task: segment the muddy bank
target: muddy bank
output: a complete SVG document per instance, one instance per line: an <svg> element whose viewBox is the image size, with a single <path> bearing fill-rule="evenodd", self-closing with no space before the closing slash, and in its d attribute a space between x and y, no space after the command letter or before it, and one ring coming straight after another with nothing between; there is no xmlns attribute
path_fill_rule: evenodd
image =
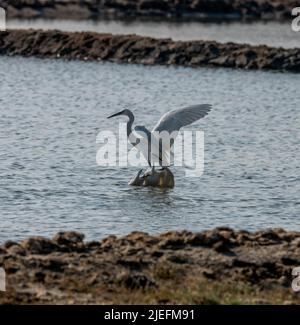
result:
<svg viewBox="0 0 300 325"><path fill-rule="evenodd" d="M214 41L173 41L169 39L157 39L133 35L121 35L101 34L88 32L76 33L56 31L26 30L11 30L0 33L0 54L11 56L15 55L32 56L43 58L56 58L90 60L105 60L122 63L132 63L148 65L174 65L192 67L199 67L203 66L254 69L300 71L300 49L292 49L274 48L266 46L253 46L244 44L226 43L222 44Z"/></svg>
<svg viewBox="0 0 300 325"><path fill-rule="evenodd" d="M212 21L231 20L259 19L270 20L284 20L291 18L291 9L300 5L299 0L229 0L193 0L189 1L169 0L112 0L94 0L86 1L72 0L68 1L62 0L53 1L47 0L18 0L10 1L0 0L0 6L6 9L9 18L40 18L87 19L98 19L102 18L111 19L132 19L136 18L151 19L196 20L208 20Z"/></svg>
<svg viewBox="0 0 300 325"><path fill-rule="evenodd" d="M34 237L19 242L9 241L0 246L0 265L5 268L7 276L7 291L0 294L0 303L154 303L230 303L234 301L238 303L300 303L300 294L291 291L292 269L300 264L300 232L289 232L279 229L250 233L246 231L237 231L227 228L218 228L213 230L196 233L184 231L170 232L155 236L140 232L135 232L123 237L109 236L101 241L85 242L83 234L72 232L60 232L52 239Z"/></svg>

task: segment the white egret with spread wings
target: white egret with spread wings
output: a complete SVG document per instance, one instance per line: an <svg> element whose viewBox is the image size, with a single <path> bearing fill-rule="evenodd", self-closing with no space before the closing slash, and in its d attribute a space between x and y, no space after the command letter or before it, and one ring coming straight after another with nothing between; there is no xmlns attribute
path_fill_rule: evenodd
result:
<svg viewBox="0 0 300 325"><path fill-rule="evenodd" d="M127 137L130 143L140 151L152 169L151 173L145 174L143 176L148 176L155 173L154 168L156 166L161 166L163 169L169 166L171 150L171 148L177 135L179 130L183 127L191 124L207 115L211 109L211 105L207 104L201 104L197 105L194 105L170 111L163 115L154 127L152 131L150 131L144 126L137 126L133 129L133 124L135 119L133 114L129 109L125 109L108 117L109 118L123 115L128 117L127 128ZM169 142L163 141L161 135L163 133L168 135ZM141 177L141 170L137 176Z"/></svg>

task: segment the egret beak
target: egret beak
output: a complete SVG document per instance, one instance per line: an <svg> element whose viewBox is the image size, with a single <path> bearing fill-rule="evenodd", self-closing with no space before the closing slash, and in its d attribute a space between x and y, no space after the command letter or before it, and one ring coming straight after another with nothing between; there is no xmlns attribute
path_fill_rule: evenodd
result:
<svg viewBox="0 0 300 325"><path fill-rule="evenodd" d="M116 116L124 114L123 113L123 111L116 113L106 118L108 118L108 119Z"/></svg>

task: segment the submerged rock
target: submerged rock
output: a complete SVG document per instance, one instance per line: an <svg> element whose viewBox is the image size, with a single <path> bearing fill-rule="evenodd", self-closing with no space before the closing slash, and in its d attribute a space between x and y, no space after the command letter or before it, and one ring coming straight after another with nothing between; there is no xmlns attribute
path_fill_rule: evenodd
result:
<svg viewBox="0 0 300 325"><path fill-rule="evenodd" d="M136 177L132 179L129 183L129 185L136 186L142 186L146 187L150 186L152 187L167 188L173 188L175 184L174 180L174 176L172 172L171 172L169 168L164 168L159 170L157 169L152 170L151 168L144 172L143 174L143 170L140 170L136 176Z"/></svg>

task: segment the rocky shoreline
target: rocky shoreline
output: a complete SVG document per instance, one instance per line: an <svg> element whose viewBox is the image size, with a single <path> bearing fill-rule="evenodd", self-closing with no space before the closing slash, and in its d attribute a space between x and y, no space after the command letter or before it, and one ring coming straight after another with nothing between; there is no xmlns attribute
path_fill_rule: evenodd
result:
<svg viewBox="0 0 300 325"><path fill-rule="evenodd" d="M221 67L251 69L276 70L280 71L284 70L296 72L300 72L300 49L287 49L264 46L254 46L245 44L225 43L220 43L213 41L174 41L170 39L157 39L133 35L123 35L101 34L89 32L72 32L32 30L10 30L0 33L0 54L9 56L20 55L28 57L33 56L41 58L61 58L71 60L75 59L82 60L104 60L121 63L131 63L149 65L171 65L191 67Z"/></svg>
<svg viewBox="0 0 300 325"><path fill-rule="evenodd" d="M292 8L300 6L299 0L217 0L193 0L189 1L169 0L93 0L86 1L74 0L64 1L66 0L14 0L12 1L0 0L0 6L6 9L8 18L21 18L26 19L39 18L82 19L133 19L138 18L142 19L187 20L215 21L256 19L271 20L284 20L291 19L291 12Z"/></svg>
<svg viewBox="0 0 300 325"><path fill-rule="evenodd" d="M300 265L300 233L276 229L255 232L237 231L227 228L216 229L195 233L184 231L173 231L154 236L141 232L135 232L123 237L110 236L100 241L84 242L84 235L76 232L61 232L52 238L34 237L19 242L9 241L0 246L0 265L6 270L7 292L0 292L0 304L63 303L71 304L80 303L158 303L162 304L171 303L211 304L216 303L248 303L252 304L267 303L289 304L300 302L300 294L291 290L292 269Z"/></svg>

